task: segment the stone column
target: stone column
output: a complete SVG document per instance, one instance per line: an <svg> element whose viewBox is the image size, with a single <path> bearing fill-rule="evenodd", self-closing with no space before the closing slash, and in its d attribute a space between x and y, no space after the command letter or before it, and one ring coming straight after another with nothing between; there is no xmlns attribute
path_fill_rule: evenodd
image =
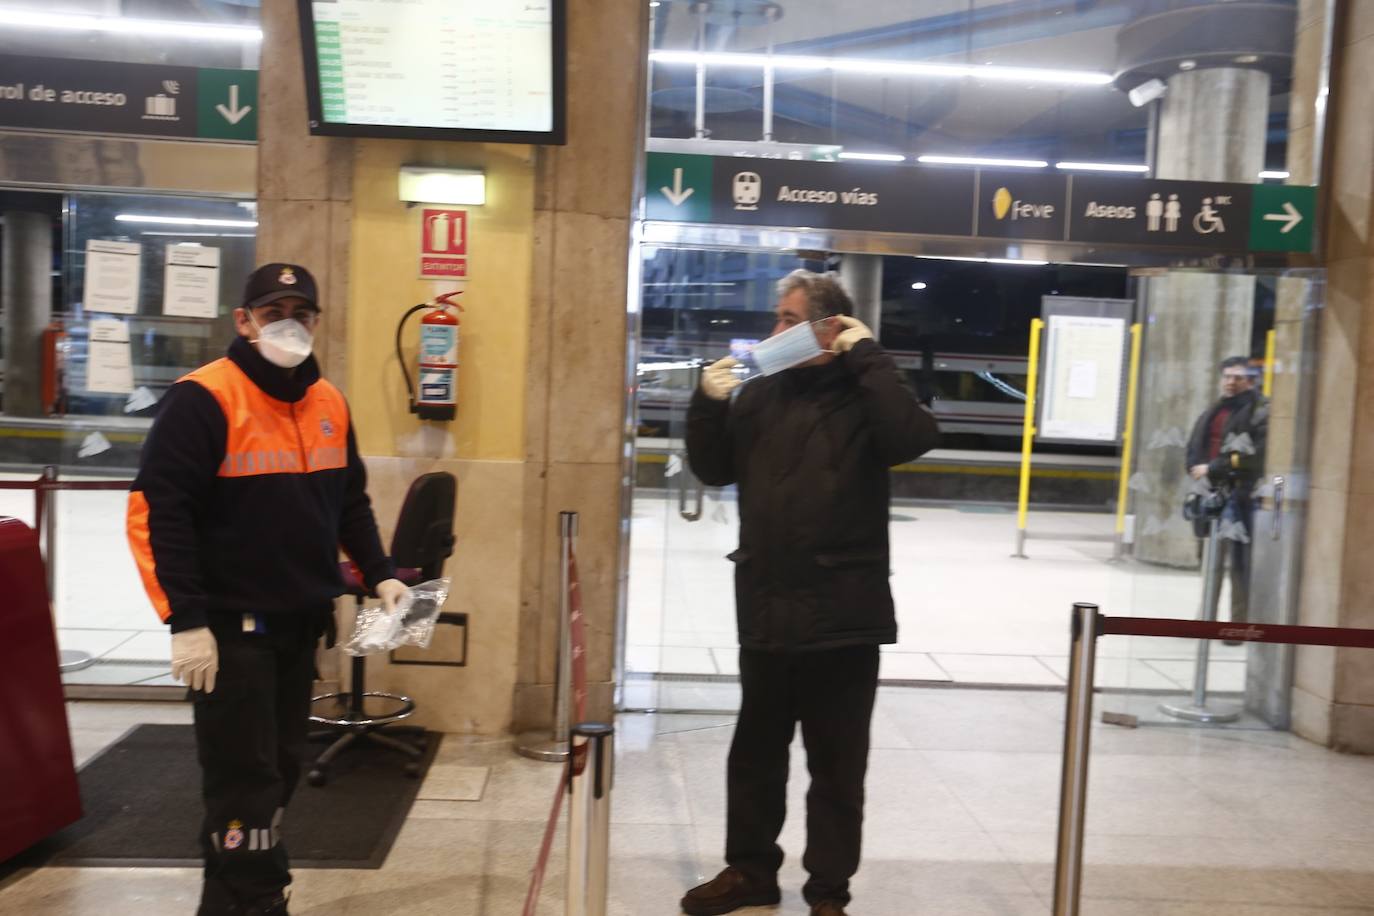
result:
<svg viewBox="0 0 1374 916"><path fill-rule="evenodd" d="M1374 98L1369 93L1370 75L1374 73L1374 5L1348 4L1333 38L1334 77L1326 110L1326 171L1321 177L1327 205L1321 230L1324 237L1325 301L1318 336L1308 514L1300 596L1300 624L1374 629L1374 444L1374 215L1374 174L1369 153L1374 147ZM1294 732L1317 743L1346 751L1374 754L1374 651L1306 647L1298 649L1292 711ZM1299 9L1299 58L1295 61L1294 104L1317 106L1325 3L1304 0ZM1319 151L1310 116L1305 119L1297 145L1290 141L1289 166L1296 178Z"/></svg>
<svg viewBox="0 0 1374 916"><path fill-rule="evenodd" d="M1194 421L1217 397L1218 364L1229 355L1250 356L1254 298L1254 277L1176 272L1144 282L1145 318L1137 466L1141 481L1135 491L1136 557L1147 562L1192 569L1198 566L1197 540L1179 512L1189 487L1183 445ZM1270 88L1270 75L1258 70L1219 68L1179 72L1171 78L1161 106L1156 144L1156 177L1169 179L1253 182L1263 166Z"/></svg>
<svg viewBox="0 0 1374 916"><path fill-rule="evenodd" d="M839 280L854 302L856 317L870 328L876 337L881 334L883 264L881 256L871 255L843 254L839 270Z"/></svg>
<svg viewBox="0 0 1374 916"><path fill-rule="evenodd" d="M556 654L559 571L558 532L560 510L578 511L581 518L580 571L588 634L589 715L610 715L618 601L625 585L621 554L622 500L627 482L625 404L634 369L627 370L627 285L633 209L643 157L648 5L638 0L607 0L579 5L568 21L568 141L565 146L540 148L535 192L534 253L530 348L526 393L526 485L519 663L515 702L516 729L531 728L550 723Z"/></svg>
<svg viewBox="0 0 1374 916"><path fill-rule="evenodd" d="M261 10L263 36L259 79L258 212L257 263L281 261L304 265L316 276L324 317L316 342L316 355L326 376L341 387L346 386L346 341L354 140L311 136L309 130L297 7L290 3L265 3Z"/></svg>
<svg viewBox="0 0 1374 916"><path fill-rule="evenodd" d="M48 214L10 210L4 214L3 251L0 255L3 283L0 289L0 304L4 317L4 354L5 360L3 413L10 416L38 417L44 415L41 393L42 333L52 317L52 221Z"/></svg>

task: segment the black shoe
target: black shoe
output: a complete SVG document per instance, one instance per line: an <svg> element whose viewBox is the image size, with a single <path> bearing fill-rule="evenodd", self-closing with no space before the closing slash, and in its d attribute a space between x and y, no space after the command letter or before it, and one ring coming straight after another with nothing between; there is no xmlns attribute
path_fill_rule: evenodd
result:
<svg viewBox="0 0 1374 916"><path fill-rule="evenodd" d="M810 912L811 916L847 916L844 905L836 901L821 901L812 905Z"/></svg>
<svg viewBox="0 0 1374 916"><path fill-rule="evenodd" d="M285 895L279 894L274 896L261 899L248 907L244 912L245 916L289 916L287 907L288 899Z"/></svg>
<svg viewBox="0 0 1374 916"><path fill-rule="evenodd" d="M688 891L681 901L682 911L690 916L720 916L744 907L778 905L781 899L780 890L776 883L758 884L752 881L741 871L733 867L727 867L712 880Z"/></svg>

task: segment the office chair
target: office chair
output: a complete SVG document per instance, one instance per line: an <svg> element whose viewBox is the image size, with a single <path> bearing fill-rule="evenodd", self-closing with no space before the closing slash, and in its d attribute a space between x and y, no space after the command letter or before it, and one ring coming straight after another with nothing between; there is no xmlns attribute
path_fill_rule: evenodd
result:
<svg viewBox="0 0 1374 916"><path fill-rule="evenodd" d="M418 762L427 748L424 728L393 724L414 714L416 703L405 695L365 690L365 656L353 656L351 663L351 690L312 697L311 705L333 703L336 715L311 714L310 722L327 727L309 733L310 741L333 739L333 743L315 760L307 776L311 786L325 785L329 765L350 747L364 742L388 748L407 758L405 773L413 777L419 774ZM421 475L411 485L401 506L391 546L391 557L396 567L396 577L409 586L441 577L445 560L454 552L453 522L456 499L456 479L450 473L438 472ZM359 610L369 593L356 566L350 562L340 563L346 594L353 595ZM376 714L367 712L367 699L385 701L391 710Z"/></svg>

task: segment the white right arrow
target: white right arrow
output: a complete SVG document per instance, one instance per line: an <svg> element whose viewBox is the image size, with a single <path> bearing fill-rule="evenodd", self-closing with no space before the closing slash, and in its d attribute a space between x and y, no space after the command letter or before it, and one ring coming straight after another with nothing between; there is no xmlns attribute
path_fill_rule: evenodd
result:
<svg viewBox="0 0 1374 916"><path fill-rule="evenodd" d="M695 193L693 188L682 189L683 168L674 168L674 185L671 189L666 186L661 187L661 191L671 204L679 206Z"/></svg>
<svg viewBox="0 0 1374 916"><path fill-rule="evenodd" d="M1283 205L1285 213L1267 213L1262 218L1267 221L1273 221L1286 222L1279 230L1282 235L1289 232L1302 221L1303 217L1300 211L1294 207L1291 202L1285 201Z"/></svg>
<svg viewBox="0 0 1374 916"><path fill-rule="evenodd" d="M240 108L238 100L239 88L237 84L229 86L229 107L219 103L216 108L230 125L235 125L245 117L253 110L251 106L246 105Z"/></svg>

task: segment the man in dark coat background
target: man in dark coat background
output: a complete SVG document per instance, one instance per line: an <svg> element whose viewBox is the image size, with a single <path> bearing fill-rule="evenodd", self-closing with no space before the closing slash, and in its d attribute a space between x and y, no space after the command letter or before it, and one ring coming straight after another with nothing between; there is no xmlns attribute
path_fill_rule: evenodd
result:
<svg viewBox="0 0 1374 916"><path fill-rule="evenodd" d="M741 384L732 371L738 363L729 357L708 367L688 409L687 450L693 472L708 486L738 485L741 542L734 554L742 702L728 761L726 870L684 896L681 907L691 916L708 916L780 901L777 873L784 856L776 841L784 823L789 746L800 721L811 779L807 800L807 847L802 861L810 877L802 891L815 916L839 916L849 901L849 880L859 867L870 721L877 688L880 644L896 642L896 621L889 581L889 469L931 450L939 439L936 422L905 385L896 366L854 314L850 299L833 277L796 270L780 282L774 336L811 322L823 354L792 368Z"/></svg>
<svg viewBox="0 0 1374 916"><path fill-rule="evenodd" d="M1221 520L1221 547L1231 582L1231 621L1246 622L1249 615L1249 587L1255 487L1264 469L1269 403L1254 387L1253 375L1246 357L1234 356L1223 361L1220 367L1220 399L1205 411L1196 421L1188 442L1186 464L1189 476L1221 492L1225 499Z"/></svg>

